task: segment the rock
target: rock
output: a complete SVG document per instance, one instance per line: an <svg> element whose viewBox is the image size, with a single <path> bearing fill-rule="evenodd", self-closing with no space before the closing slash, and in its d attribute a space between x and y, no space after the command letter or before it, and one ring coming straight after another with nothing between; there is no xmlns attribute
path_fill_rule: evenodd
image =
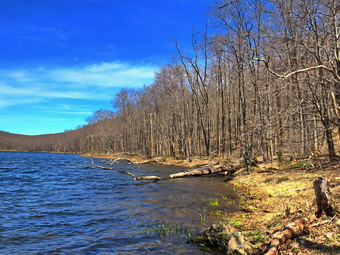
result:
<svg viewBox="0 0 340 255"><path fill-rule="evenodd" d="M228 254L247 255L252 254L254 253L253 249L250 244L245 241L244 238L240 232L235 232L231 234L228 244Z"/></svg>
<svg viewBox="0 0 340 255"><path fill-rule="evenodd" d="M200 236L192 238L191 241L218 251L227 252L227 254L234 254L245 255L252 254L253 250L250 244L245 241L241 233L236 231L232 226L221 223L217 224L214 224L202 233Z"/></svg>

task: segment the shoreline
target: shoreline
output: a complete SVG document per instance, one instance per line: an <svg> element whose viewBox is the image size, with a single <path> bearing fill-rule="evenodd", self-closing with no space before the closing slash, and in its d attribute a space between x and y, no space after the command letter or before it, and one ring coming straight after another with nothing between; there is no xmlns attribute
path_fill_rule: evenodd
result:
<svg viewBox="0 0 340 255"><path fill-rule="evenodd" d="M87 157L109 159L126 160L130 161L134 164L155 164L167 166L177 166L191 168L196 168L208 166L216 166L225 164L231 162L227 159L223 159L218 157L211 158L205 157L193 157L191 162L185 159L178 159L167 157L156 157L149 159L147 159L141 155L130 153L106 154L93 154L87 153L85 154L79 154L80 156Z"/></svg>
<svg viewBox="0 0 340 255"><path fill-rule="evenodd" d="M326 159L306 159L292 162L288 161L281 162L275 161L273 163L261 164L255 167L251 167L248 174L244 169L237 172L233 179L229 181L239 193L239 202L240 208L239 212L226 215L222 220L226 224L230 225L242 233L246 239L250 241L259 255L266 251L266 244L268 244L273 233L280 230L295 219L298 214L309 215L314 215L316 210L315 197L313 187L313 182L316 178L321 176L327 178L330 184L334 203L338 206L340 198L340 162L330 162ZM340 225L339 218L333 222L313 228L313 232L307 233L300 237L288 241L282 248L285 254L331 254L338 250L340 246ZM218 158L212 159L204 159L194 158L192 162L167 158L154 158L150 160L146 160L139 155L125 153L116 155L81 155L89 157L115 159L119 158L122 159L126 158L135 164L142 164L151 163L156 164L189 167L199 167L223 164L225 162ZM327 217L323 216L317 222L327 219ZM221 221L221 216L215 218Z"/></svg>
<svg viewBox="0 0 340 255"><path fill-rule="evenodd" d="M229 182L234 186L238 194L240 208L238 212L219 215L216 219L237 229L254 247L258 254L263 254L274 232L280 230L285 226L293 221L297 216L302 214L308 216L313 215L317 211L313 186L313 181L319 176L325 177L329 181L334 203L339 207L340 193L340 162L331 162L326 158L310 158L297 161L280 161L276 160L272 163L260 164L255 167L251 167L248 173L243 169L239 170ZM287 242L282 248L285 254L336 254L340 246L340 222L338 217L336 220L309 230L302 235ZM140 155L127 153L122 153L117 155L97 154L77 154L84 157L115 159L126 159L131 161L135 164L155 164L188 167L199 167L221 165L227 161L217 158L207 159L194 158L192 162L167 158L146 159ZM316 223L330 218L322 216ZM221 201L227 199L227 197L221 197ZM216 212L219 209L217 200Z"/></svg>

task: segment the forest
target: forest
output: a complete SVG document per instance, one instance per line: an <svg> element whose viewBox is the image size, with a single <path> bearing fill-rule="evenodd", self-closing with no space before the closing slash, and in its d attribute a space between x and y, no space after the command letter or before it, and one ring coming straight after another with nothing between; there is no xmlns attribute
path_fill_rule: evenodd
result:
<svg viewBox="0 0 340 255"><path fill-rule="evenodd" d="M183 48L178 40L173 42L177 55L172 62L164 66L157 72L153 83L140 89L122 89L112 100L112 109L100 109L87 119L88 126L58 134L35 136L22 136L6 133L0 133L0 150L25 150L36 151L110 153L127 152L139 154L149 158L156 157L171 157L190 160L194 157L219 157L226 158L245 155L250 159L260 157L265 161L270 161L279 153L288 153L296 158L320 153L321 148L326 148L330 159L337 159L335 144L340 135L339 107L340 103L340 6L337 0L234 0L229 2L217 1L210 7L211 22L204 31L193 31L191 37L191 48Z"/></svg>

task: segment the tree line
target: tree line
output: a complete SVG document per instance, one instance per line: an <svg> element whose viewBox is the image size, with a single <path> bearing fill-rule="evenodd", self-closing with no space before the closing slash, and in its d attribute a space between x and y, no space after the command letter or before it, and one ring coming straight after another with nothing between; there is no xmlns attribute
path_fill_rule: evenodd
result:
<svg viewBox="0 0 340 255"><path fill-rule="evenodd" d="M251 159L260 155L264 161L271 160L279 152L300 156L318 153L323 146L327 146L329 158L336 159L335 141L340 135L339 107L340 101L340 6L337 0L235 0L230 2L218 1L209 10L213 21L205 31L196 31L192 33L191 48L184 49L177 41L173 42L178 54L175 61L164 66L156 73L154 83L141 89L122 89L112 100L113 110L100 109L87 119L90 128L71 131L63 146L69 151L128 152L141 154L150 157L163 156L190 159L195 156L221 157L240 156ZM62 139L51 136L45 141L51 141L50 148Z"/></svg>

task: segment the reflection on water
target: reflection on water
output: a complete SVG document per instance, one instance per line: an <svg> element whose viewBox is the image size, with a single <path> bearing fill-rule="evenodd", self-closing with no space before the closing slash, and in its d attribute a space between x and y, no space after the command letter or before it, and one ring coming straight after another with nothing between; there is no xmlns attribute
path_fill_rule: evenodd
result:
<svg viewBox="0 0 340 255"><path fill-rule="evenodd" d="M130 177L113 170L93 169L87 169L83 167L91 164L91 160L75 155L14 152L0 152L0 254L7 254L160 254L203 254L195 244L186 244L187 238L182 235L177 236L159 237L156 233L146 235L143 230L157 226L160 222L181 225L194 234L211 224L209 214L214 214L214 210L219 210L223 213L234 210L234 205L228 201L223 201L222 196L233 194L231 188L224 184L221 178L215 177L183 178L139 185ZM111 167L139 174L165 176L183 169L177 167L169 167L150 165L130 165L122 162ZM220 200L218 208L209 206L209 199ZM95 164L106 164L105 160L97 159Z"/></svg>

